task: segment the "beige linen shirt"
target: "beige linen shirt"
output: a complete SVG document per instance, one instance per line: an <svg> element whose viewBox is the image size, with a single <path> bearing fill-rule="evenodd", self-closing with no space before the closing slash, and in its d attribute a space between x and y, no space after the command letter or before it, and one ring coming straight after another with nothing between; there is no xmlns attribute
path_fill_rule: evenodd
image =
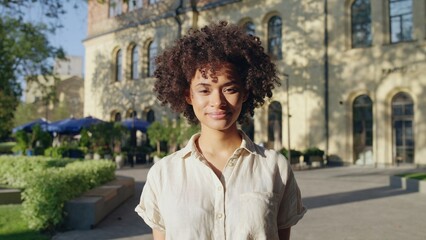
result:
<svg viewBox="0 0 426 240"><path fill-rule="evenodd" d="M293 226L302 218L306 211L301 200L301 195L292 171L286 159L280 154L272 150L268 150L253 143L242 131L243 140L241 145L228 161L220 179L215 174L206 161L196 148L195 141L200 134L193 135L186 147L158 161L149 171L145 185L142 192L140 201L135 210L151 228L165 231L167 239L213 239L217 240L226 239L232 240L247 239L278 239L278 230Z"/></svg>

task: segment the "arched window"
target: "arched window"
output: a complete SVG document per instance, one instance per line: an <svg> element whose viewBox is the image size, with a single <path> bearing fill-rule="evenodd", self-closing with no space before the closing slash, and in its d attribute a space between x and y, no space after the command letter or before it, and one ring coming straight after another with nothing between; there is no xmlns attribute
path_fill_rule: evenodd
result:
<svg viewBox="0 0 426 240"><path fill-rule="evenodd" d="M131 79L135 80L139 78L139 69L138 65L139 61L139 49L137 45L133 47L131 53Z"/></svg>
<svg viewBox="0 0 426 240"><path fill-rule="evenodd" d="M117 112L114 112L113 115L113 120L114 122L118 122L121 121L121 113Z"/></svg>
<svg viewBox="0 0 426 240"><path fill-rule="evenodd" d="M122 51L120 50L118 50L116 54L116 60L115 77L115 81L122 81Z"/></svg>
<svg viewBox="0 0 426 240"><path fill-rule="evenodd" d="M274 16L269 20L268 25L268 54L272 57L279 60L282 59L282 21L280 17L276 16Z"/></svg>
<svg viewBox="0 0 426 240"><path fill-rule="evenodd" d="M390 33L391 43L395 43L404 41L408 41L412 40L413 18L413 13L412 0L389 0L389 9Z"/></svg>
<svg viewBox="0 0 426 240"><path fill-rule="evenodd" d="M414 147L415 145L413 119L414 121L414 104L412 99L407 93L400 92L393 97L392 102L392 124L393 146L393 154L395 163L414 163Z"/></svg>
<svg viewBox="0 0 426 240"><path fill-rule="evenodd" d="M245 23L243 27L246 33L253 36L255 35L255 26L253 22L249 21Z"/></svg>
<svg viewBox="0 0 426 240"><path fill-rule="evenodd" d="M148 64L147 69L147 73L149 77L153 76L155 69L155 59L157 55L157 45L156 41L153 41L149 44L148 49L147 60Z"/></svg>
<svg viewBox="0 0 426 240"><path fill-rule="evenodd" d="M277 150L282 147L282 107L280 103L275 101L269 105L268 110L268 142L270 142L272 146L270 147L274 147Z"/></svg>
<svg viewBox="0 0 426 240"><path fill-rule="evenodd" d="M372 163L373 159L372 156L373 134L373 120L372 101L368 95L360 95L354 100L353 107L353 144L354 160L359 164L367 164Z"/></svg>
<svg viewBox="0 0 426 240"><path fill-rule="evenodd" d="M132 11L137 9L142 8L143 4L143 0L130 0L128 1L129 11Z"/></svg>
<svg viewBox="0 0 426 240"><path fill-rule="evenodd" d="M122 12L122 0L110 0L109 3L109 17L113 17L121 14Z"/></svg>
<svg viewBox="0 0 426 240"><path fill-rule="evenodd" d="M371 46L372 41L371 26L371 7L370 0L357 0L352 3L351 10L351 28L352 46L353 48L366 47Z"/></svg>
<svg viewBox="0 0 426 240"><path fill-rule="evenodd" d="M137 118L137 111L133 110L134 109L129 109L126 114L126 118L133 118L133 117Z"/></svg>
<svg viewBox="0 0 426 240"><path fill-rule="evenodd" d="M242 131L244 131L247 136L253 141L254 139L254 121L252 117L247 117L244 121L241 126Z"/></svg>
<svg viewBox="0 0 426 240"><path fill-rule="evenodd" d="M154 122L155 120L155 114L153 110L152 109L148 111L147 114L147 118L146 120L150 123Z"/></svg>

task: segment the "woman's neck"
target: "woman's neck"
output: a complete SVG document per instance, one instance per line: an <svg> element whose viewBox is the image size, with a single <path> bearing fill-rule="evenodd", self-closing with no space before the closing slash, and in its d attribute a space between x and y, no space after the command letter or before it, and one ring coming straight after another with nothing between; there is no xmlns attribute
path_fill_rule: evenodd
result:
<svg viewBox="0 0 426 240"><path fill-rule="evenodd" d="M228 129L225 131L220 131L209 129L201 129L201 134L198 140L198 146L200 151L204 154L209 154L220 153L231 152L231 155L241 144L242 138L237 128Z"/></svg>

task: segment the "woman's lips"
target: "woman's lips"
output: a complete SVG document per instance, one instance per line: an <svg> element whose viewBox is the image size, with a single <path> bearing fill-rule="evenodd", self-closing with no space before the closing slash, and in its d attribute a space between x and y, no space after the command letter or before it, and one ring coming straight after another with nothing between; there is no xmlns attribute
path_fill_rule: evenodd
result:
<svg viewBox="0 0 426 240"><path fill-rule="evenodd" d="M219 111L221 112L214 112L208 113L208 117L209 116L214 119L222 119L226 117L227 115L228 114L224 111Z"/></svg>

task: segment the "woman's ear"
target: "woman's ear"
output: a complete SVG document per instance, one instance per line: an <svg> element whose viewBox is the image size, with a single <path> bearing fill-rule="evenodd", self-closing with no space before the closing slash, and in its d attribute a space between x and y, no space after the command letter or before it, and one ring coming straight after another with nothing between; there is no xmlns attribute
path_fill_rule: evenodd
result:
<svg viewBox="0 0 426 240"><path fill-rule="evenodd" d="M185 98L186 102L190 105L192 105L192 103L190 95L190 91L188 90L186 90L185 93Z"/></svg>
<svg viewBox="0 0 426 240"><path fill-rule="evenodd" d="M248 98L249 92L248 91L244 91L243 100L243 102L246 102Z"/></svg>

